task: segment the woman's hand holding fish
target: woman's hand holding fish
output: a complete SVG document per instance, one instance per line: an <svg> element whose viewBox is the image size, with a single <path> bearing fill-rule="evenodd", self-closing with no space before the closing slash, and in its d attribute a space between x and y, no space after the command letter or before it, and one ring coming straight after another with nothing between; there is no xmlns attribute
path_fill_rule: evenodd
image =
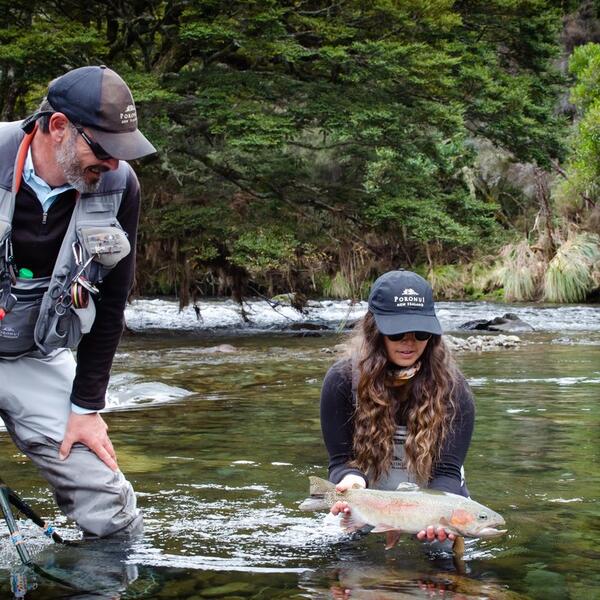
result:
<svg viewBox="0 0 600 600"><path fill-rule="evenodd" d="M342 493L355 486L365 488L366 486L366 482L364 478L354 474L348 474L337 484L335 489L338 493ZM348 504L343 501L336 501L331 508L331 514L336 515L343 511L345 517L350 515L351 510Z"/></svg>
<svg viewBox="0 0 600 600"><path fill-rule="evenodd" d="M456 537L454 533L448 533L443 527L439 527L436 529L433 525L429 525L426 530L421 530L417 535L417 539L424 541L433 541L436 539L441 542L445 541L447 539L452 541Z"/></svg>

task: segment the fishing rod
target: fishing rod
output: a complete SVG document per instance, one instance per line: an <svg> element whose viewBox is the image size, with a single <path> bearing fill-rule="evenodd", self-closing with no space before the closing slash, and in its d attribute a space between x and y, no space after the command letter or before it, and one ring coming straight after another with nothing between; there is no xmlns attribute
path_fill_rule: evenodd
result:
<svg viewBox="0 0 600 600"><path fill-rule="evenodd" d="M61 536L56 532L53 525L45 521L13 490L0 478L0 507L2 511L4 519L8 527L10 534L10 538L23 564L28 566L32 566L32 559L26 546L24 538L19 529L11 508L11 505L41 528L46 536L50 538L56 543L65 543Z"/></svg>

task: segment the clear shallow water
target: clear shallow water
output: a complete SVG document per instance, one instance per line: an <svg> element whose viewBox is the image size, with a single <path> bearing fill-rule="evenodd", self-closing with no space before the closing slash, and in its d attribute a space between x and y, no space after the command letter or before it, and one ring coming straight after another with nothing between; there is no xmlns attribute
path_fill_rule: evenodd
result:
<svg viewBox="0 0 600 600"><path fill-rule="evenodd" d="M460 355L460 361L477 397L477 422L466 469L472 497L504 514L510 530L506 537L470 545L459 573L449 556L427 554L420 543L406 537L396 549L385 552L381 536L373 535L351 543L322 526L322 515L300 512L296 507L308 492L307 475L326 473L326 457L319 431L318 398L323 375L336 356L322 351L337 344L342 337L298 338L283 334L210 338L191 335L142 335L125 338L117 354L106 416L122 467L134 485L147 522L144 537L128 547L101 543L71 549L46 543L32 525L26 528L39 565L61 582L18 569L18 561L4 534L0 542L0 598L11 598L10 577L25 579L31 588L26 598L379 598L490 598L575 599L600 598L600 500L599 432L600 336L595 329L565 336L549 332L522 336L528 343L515 350ZM3 477L44 515L55 520L63 533L73 537L75 533L57 512L42 480L2 433L0 437L0 463ZM234 353L205 351L223 342L235 346Z"/></svg>

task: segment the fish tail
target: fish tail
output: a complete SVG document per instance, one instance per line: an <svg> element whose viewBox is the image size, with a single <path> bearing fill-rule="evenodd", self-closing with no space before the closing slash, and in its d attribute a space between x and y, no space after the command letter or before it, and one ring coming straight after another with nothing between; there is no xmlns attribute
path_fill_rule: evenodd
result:
<svg viewBox="0 0 600 600"><path fill-rule="evenodd" d="M332 483L324 479L314 476L309 476L310 488L310 496L324 496L329 493L330 494L335 492L335 484Z"/></svg>
<svg viewBox="0 0 600 600"><path fill-rule="evenodd" d="M308 511L313 511L326 510L330 508L330 506L325 499L320 497L318 498L309 497L302 502L299 506L299 510Z"/></svg>
<svg viewBox="0 0 600 600"><path fill-rule="evenodd" d="M335 493L335 485L319 477L309 476L310 486L310 497L305 500L300 504L299 509L308 511L313 510L325 510L331 507Z"/></svg>

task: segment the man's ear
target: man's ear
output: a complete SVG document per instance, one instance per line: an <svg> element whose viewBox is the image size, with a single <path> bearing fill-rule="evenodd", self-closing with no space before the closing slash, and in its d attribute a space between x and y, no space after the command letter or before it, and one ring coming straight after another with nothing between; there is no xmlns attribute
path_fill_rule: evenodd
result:
<svg viewBox="0 0 600 600"><path fill-rule="evenodd" d="M55 112L50 116L49 123L49 133L53 140L58 143L61 143L66 134L67 134L69 121L67 117L63 113Z"/></svg>

